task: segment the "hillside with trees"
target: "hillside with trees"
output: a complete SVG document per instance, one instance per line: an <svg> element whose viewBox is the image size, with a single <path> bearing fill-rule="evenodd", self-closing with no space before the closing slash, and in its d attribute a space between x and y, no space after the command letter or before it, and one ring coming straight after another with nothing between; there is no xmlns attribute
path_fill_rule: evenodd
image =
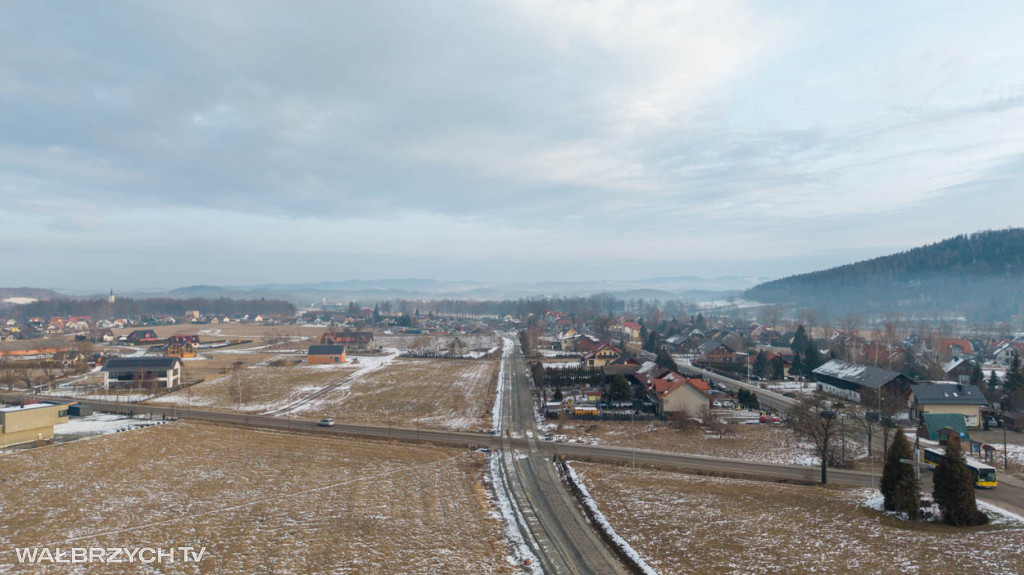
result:
<svg viewBox="0 0 1024 575"><path fill-rule="evenodd" d="M981 321L1000 321L1022 312L1024 297L1024 227L962 235L903 252L820 271L792 276L760 284L746 291L745 298L768 303L786 303L802 308L815 308L824 317L838 317L852 312L868 316L895 310L926 316L947 316L954 313Z"/></svg>

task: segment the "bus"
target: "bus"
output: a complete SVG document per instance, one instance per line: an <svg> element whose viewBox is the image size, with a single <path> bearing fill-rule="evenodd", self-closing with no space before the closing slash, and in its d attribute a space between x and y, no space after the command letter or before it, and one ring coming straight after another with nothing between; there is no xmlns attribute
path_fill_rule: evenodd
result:
<svg viewBox="0 0 1024 575"><path fill-rule="evenodd" d="M969 457L965 457L965 463L972 474L974 479L975 488L995 488L997 484L996 469L992 466L986 464ZM945 451L941 449L931 448L924 448L923 460L930 465L933 470L945 457Z"/></svg>

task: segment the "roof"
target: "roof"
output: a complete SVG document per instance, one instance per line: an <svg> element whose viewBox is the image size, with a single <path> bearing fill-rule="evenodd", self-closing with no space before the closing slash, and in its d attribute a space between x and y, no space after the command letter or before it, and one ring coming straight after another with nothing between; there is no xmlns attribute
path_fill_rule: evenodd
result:
<svg viewBox="0 0 1024 575"><path fill-rule="evenodd" d="M338 355L345 354L345 345L311 345L308 351L308 355Z"/></svg>
<svg viewBox="0 0 1024 575"><path fill-rule="evenodd" d="M27 404L22 406L10 406L0 407L0 412L6 413L17 412L25 410L52 407L66 406L70 403L35 403L31 404Z"/></svg>
<svg viewBox="0 0 1024 575"><path fill-rule="evenodd" d="M105 361L102 367L102 371L107 372L117 370L133 369L164 370L172 369L180 360L175 357L129 357L125 358L112 358Z"/></svg>
<svg viewBox="0 0 1024 575"><path fill-rule="evenodd" d="M897 378L904 377L898 372L861 364L854 363L833 359L814 370L812 374L830 377L843 381L874 389L878 389Z"/></svg>
<svg viewBox="0 0 1024 575"><path fill-rule="evenodd" d="M948 350L955 346L961 347L962 353L969 355L973 355L974 351L970 341L963 339L948 339L943 341L943 349Z"/></svg>
<svg viewBox="0 0 1024 575"><path fill-rule="evenodd" d="M701 392L706 393L710 389L706 382L698 378L687 378L675 372L670 372L661 378L652 379L650 383L659 398L664 396L681 386L687 384Z"/></svg>
<svg viewBox="0 0 1024 575"><path fill-rule="evenodd" d="M943 365L942 368L943 372L947 374L959 366L967 361L967 360L958 357L954 357L953 359Z"/></svg>
<svg viewBox="0 0 1024 575"><path fill-rule="evenodd" d="M928 433L928 439L935 441L939 440L938 431L944 428L950 428L959 433L961 438L969 440L969 435L966 427L964 415L958 414L934 414L926 413L922 415L922 419Z"/></svg>
<svg viewBox="0 0 1024 575"><path fill-rule="evenodd" d="M949 405L988 405L988 401L978 387L973 385L945 384L920 384L909 386L918 404L936 405L940 404Z"/></svg>

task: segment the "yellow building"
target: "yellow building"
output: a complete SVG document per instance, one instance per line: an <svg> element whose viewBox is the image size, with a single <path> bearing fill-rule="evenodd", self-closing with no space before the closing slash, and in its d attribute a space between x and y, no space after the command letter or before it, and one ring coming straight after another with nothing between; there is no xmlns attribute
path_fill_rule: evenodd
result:
<svg viewBox="0 0 1024 575"><path fill-rule="evenodd" d="M68 422L68 404L38 403L22 406L4 407L0 409L0 448L41 440L51 439L54 435L54 426Z"/></svg>

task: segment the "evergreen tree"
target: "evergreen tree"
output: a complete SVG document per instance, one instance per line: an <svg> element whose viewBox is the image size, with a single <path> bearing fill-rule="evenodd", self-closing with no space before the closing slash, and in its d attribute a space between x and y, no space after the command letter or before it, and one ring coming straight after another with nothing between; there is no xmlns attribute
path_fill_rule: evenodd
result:
<svg viewBox="0 0 1024 575"><path fill-rule="evenodd" d="M806 349L809 338L806 330L803 324L800 324L797 329L790 346L793 351L797 353L804 352Z"/></svg>
<svg viewBox="0 0 1024 575"><path fill-rule="evenodd" d="M373 320L375 323L380 321L381 316L379 310L378 304L376 303L375 303L373 311Z"/></svg>
<svg viewBox="0 0 1024 575"><path fill-rule="evenodd" d="M555 388L555 391L553 395L553 400L556 401L561 402L563 399L563 394L560 386L559 386Z"/></svg>
<svg viewBox="0 0 1024 575"><path fill-rule="evenodd" d="M966 465L959 442L954 440L947 445L945 456L935 470L933 477L933 496L941 510L943 522L953 526L968 526L984 524L988 521L988 517L977 509L973 475Z"/></svg>
<svg viewBox="0 0 1024 575"><path fill-rule="evenodd" d="M656 360L657 365L676 372L679 368L666 349L662 348L658 350Z"/></svg>
<svg viewBox="0 0 1024 575"><path fill-rule="evenodd" d="M643 348L645 350L652 353L657 353L660 343L658 339L658 334L652 330L647 336L644 343Z"/></svg>
<svg viewBox="0 0 1024 575"><path fill-rule="evenodd" d="M824 363L819 349L813 339L810 338L805 349L805 354L803 364L803 370L806 375L811 375L812 372Z"/></svg>
<svg viewBox="0 0 1024 575"><path fill-rule="evenodd" d="M629 383L622 374L617 374L612 380L608 391L610 398L614 401L629 401L632 397L632 389Z"/></svg>
<svg viewBox="0 0 1024 575"><path fill-rule="evenodd" d="M785 367L784 362L781 356L776 355L771 361L771 379L778 381L785 379Z"/></svg>
<svg viewBox="0 0 1024 575"><path fill-rule="evenodd" d="M804 369L800 354L796 353L792 362L790 369L790 374L796 376L800 376L804 375Z"/></svg>
<svg viewBox="0 0 1024 575"><path fill-rule="evenodd" d="M987 382L989 389L995 389L1001 385L1001 380L995 370L993 369Z"/></svg>
<svg viewBox="0 0 1024 575"><path fill-rule="evenodd" d="M974 362L970 376L969 384L977 386L984 391L984 385L985 381L984 374L982 370L979 362Z"/></svg>
<svg viewBox="0 0 1024 575"><path fill-rule="evenodd" d="M762 350L757 353L754 364L753 369L754 374L762 378L766 376L768 368L768 361L767 356L763 350Z"/></svg>
<svg viewBox="0 0 1024 575"><path fill-rule="evenodd" d="M695 328L703 333L707 331L707 325L706 320L703 315L699 313L695 321Z"/></svg>
<svg viewBox="0 0 1024 575"><path fill-rule="evenodd" d="M1005 378L1004 385L1006 392L1011 393L1019 390L1024 389L1024 370L1022 370L1022 364L1021 359L1018 353L1014 352L1009 366L1006 373Z"/></svg>
<svg viewBox="0 0 1024 575"><path fill-rule="evenodd" d="M898 428L887 454L881 478L880 487L884 500L884 508L889 511L897 511L905 513L909 519L916 519L918 515L918 486L913 467L899 460L911 460L912 449L904 433L902 428Z"/></svg>

